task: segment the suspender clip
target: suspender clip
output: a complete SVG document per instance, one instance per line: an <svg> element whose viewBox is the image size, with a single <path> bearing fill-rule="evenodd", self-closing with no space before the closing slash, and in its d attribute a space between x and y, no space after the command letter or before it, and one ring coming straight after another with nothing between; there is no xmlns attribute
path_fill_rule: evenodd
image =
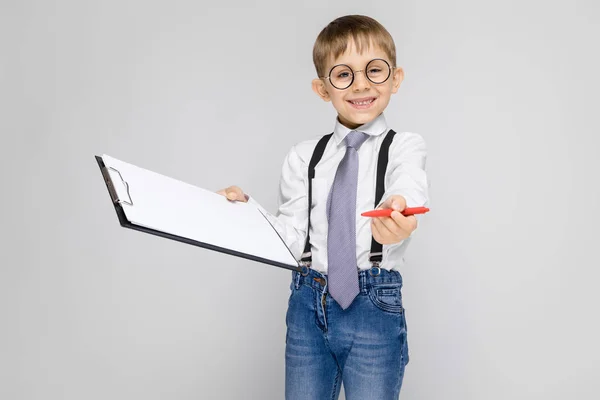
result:
<svg viewBox="0 0 600 400"><path fill-rule="evenodd" d="M311 265L311 261L300 261L300 264L302 269L300 273L302 276L306 276L309 274L309 270Z"/></svg>

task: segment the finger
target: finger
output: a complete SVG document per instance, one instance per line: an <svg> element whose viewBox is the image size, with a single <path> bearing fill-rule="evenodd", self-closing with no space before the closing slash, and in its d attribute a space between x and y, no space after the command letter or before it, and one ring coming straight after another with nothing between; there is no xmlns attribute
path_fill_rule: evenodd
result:
<svg viewBox="0 0 600 400"><path fill-rule="evenodd" d="M401 211L405 209L406 207L406 201L404 197L400 195L393 195L392 198L391 204L390 208L391 208L397 211Z"/></svg>
<svg viewBox="0 0 600 400"><path fill-rule="evenodd" d="M392 197L389 197L384 200L377 209L384 209L389 208L391 207Z"/></svg>
<svg viewBox="0 0 600 400"><path fill-rule="evenodd" d="M395 226L399 228L397 229L403 230L407 228L408 226L406 221L407 217L403 215L400 212L396 211L392 212L387 222L388 222L390 228L390 230L392 226Z"/></svg>
<svg viewBox="0 0 600 400"><path fill-rule="evenodd" d="M383 245L395 243L398 241L397 237L392 234L386 227L381 220L382 218L374 218L372 225L372 234L376 241ZM385 218L389 217L384 217Z"/></svg>
<svg viewBox="0 0 600 400"><path fill-rule="evenodd" d="M371 226L372 234L376 241L381 244L386 244L383 238L384 237L381 233L379 228L380 224L381 223L377 221L377 218L373 218Z"/></svg>
<svg viewBox="0 0 600 400"><path fill-rule="evenodd" d="M404 210L406 207L406 201L404 197L400 195L392 195L385 200L379 208L391 208L395 210L400 211Z"/></svg>
<svg viewBox="0 0 600 400"><path fill-rule="evenodd" d="M410 230L411 233L417 229L418 224L416 216L412 215L410 216L408 216L407 219L409 224Z"/></svg>
<svg viewBox="0 0 600 400"><path fill-rule="evenodd" d="M390 217L375 217L377 218L373 218L373 223L380 234L382 236L388 237L391 236L396 236L397 234L392 230L388 224L390 223L385 220L391 220L394 225L396 223L392 221Z"/></svg>
<svg viewBox="0 0 600 400"><path fill-rule="evenodd" d="M400 229L402 231L409 233L409 234L416 229L417 223L415 215L408 216L404 216L399 212L393 212L390 219L394 221L394 222Z"/></svg>
<svg viewBox="0 0 600 400"><path fill-rule="evenodd" d="M416 228L416 219L413 215L408 217L404 216L399 212L396 211L392 213L391 217L383 217L379 218L381 221L381 227L379 228L380 232L384 233L388 237L392 237L396 239L403 239L409 236Z"/></svg>
<svg viewBox="0 0 600 400"><path fill-rule="evenodd" d="M226 192L226 196L228 200L235 201L237 199L237 195L235 191L231 190L230 190Z"/></svg>
<svg viewBox="0 0 600 400"><path fill-rule="evenodd" d="M232 186L226 189L226 196L229 200L234 201L240 201L245 199L243 192L240 187L234 186Z"/></svg>

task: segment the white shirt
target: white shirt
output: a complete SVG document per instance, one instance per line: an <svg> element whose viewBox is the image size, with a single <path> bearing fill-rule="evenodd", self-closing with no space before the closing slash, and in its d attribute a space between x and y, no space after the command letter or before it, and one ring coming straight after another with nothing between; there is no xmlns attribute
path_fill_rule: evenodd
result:
<svg viewBox="0 0 600 400"><path fill-rule="evenodd" d="M256 205L267 217L298 261L304 250L308 220L308 166L317 143L323 135L299 143L292 147L286 156L282 168L278 198L278 211L276 215L272 215L262 207L250 195L248 201ZM397 194L406 197L407 207L428 206L428 182L425 170L427 153L425 141L419 134L407 132L397 132L389 149L389 160L386 173L385 191L380 203L386 200L390 195ZM369 137L358 150L359 161L356 212L356 226L357 240L356 247L357 265L362 271L371 268L369 258L372 236L370 218L361 216L362 212L374 209L377 163L380 146L389 129L383 113L379 117L355 130L367 133ZM328 224L326 214L326 202L338 166L346 151L344 138L351 130L340 123L337 117L333 135L328 142L322 157L316 166L312 186L312 204L310 234L310 240L312 248L312 263L311 268L323 273L327 274L327 242ZM410 237L396 244L383 245L382 261L380 267L388 270L397 269L404 264L404 254L412 238Z"/></svg>

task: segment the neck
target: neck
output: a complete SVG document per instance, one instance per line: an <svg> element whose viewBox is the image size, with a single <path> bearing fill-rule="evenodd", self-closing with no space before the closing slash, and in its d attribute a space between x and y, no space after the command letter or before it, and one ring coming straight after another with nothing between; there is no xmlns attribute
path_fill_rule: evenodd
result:
<svg viewBox="0 0 600 400"><path fill-rule="evenodd" d="M380 116L382 114L377 115L373 120L360 124L355 123L345 120L339 113L337 118L338 120L341 124L349 129L354 130L359 127L368 124L372 122Z"/></svg>

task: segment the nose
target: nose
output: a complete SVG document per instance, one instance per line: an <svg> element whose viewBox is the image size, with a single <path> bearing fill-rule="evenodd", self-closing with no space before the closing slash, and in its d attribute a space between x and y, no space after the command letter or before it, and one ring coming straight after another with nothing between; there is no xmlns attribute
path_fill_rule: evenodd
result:
<svg viewBox="0 0 600 400"><path fill-rule="evenodd" d="M365 72L366 71L359 71L354 71L354 75L353 90L357 92L365 90L370 88L370 82L367 78Z"/></svg>

